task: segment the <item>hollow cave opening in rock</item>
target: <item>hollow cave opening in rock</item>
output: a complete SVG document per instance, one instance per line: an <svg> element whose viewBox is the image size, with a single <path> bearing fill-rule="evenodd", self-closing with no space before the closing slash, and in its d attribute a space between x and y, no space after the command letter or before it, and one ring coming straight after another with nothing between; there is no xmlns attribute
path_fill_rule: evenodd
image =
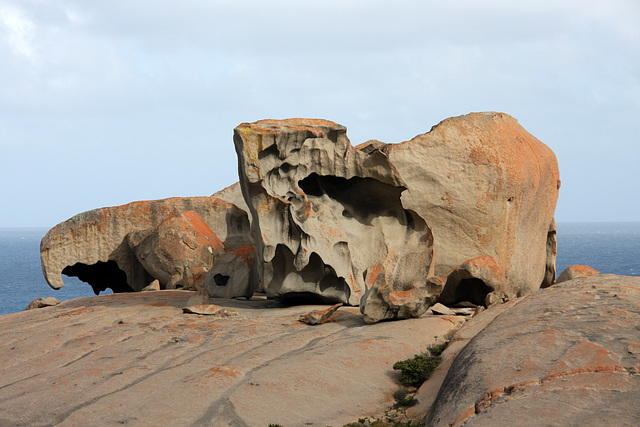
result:
<svg viewBox="0 0 640 427"><path fill-rule="evenodd" d="M343 206L342 216L355 219L364 224L370 225L373 218L380 216L393 216L398 218L406 225L412 227L411 220L402 206L400 197L405 188L387 184L372 178L353 177L349 179L333 176L313 173L298 182L299 186L305 193L313 204L313 198L325 195L338 202Z"/></svg>
<svg viewBox="0 0 640 427"><path fill-rule="evenodd" d="M458 284L455 291L455 302L467 301L477 305L485 305L485 298L488 293L492 292L492 289L481 279L472 277L467 279L462 279Z"/></svg>
<svg viewBox="0 0 640 427"><path fill-rule="evenodd" d="M72 266L68 266L63 269L62 273L68 276L77 278L87 283L92 287L96 295L110 287L114 293L129 292L135 291L128 285L126 273L120 269L115 261L111 260L106 262L99 261L95 264L89 265L81 263L77 263Z"/></svg>
<svg viewBox="0 0 640 427"><path fill-rule="evenodd" d="M230 278L231 277L227 275L223 275L218 273L214 275L214 281L217 286L219 286L223 287L227 285L228 281Z"/></svg>

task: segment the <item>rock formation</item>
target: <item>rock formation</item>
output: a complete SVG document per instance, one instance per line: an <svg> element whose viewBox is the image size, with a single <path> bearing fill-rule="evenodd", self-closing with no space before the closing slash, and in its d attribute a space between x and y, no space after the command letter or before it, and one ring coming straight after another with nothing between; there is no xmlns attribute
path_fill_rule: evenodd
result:
<svg viewBox="0 0 640 427"><path fill-rule="evenodd" d="M43 240L41 248L44 275L54 289L63 285L59 273L77 276L91 284L96 292L109 287L116 291L142 290L154 277L160 279L161 288L206 286L201 282L209 268L206 287L213 297L250 297L260 285L270 298L298 301L303 299L360 306L366 322L421 316L437 299L446 305L465 301L478 305L486 304L487 295L494 292L491 303L503 302L552 284L555 278L556 230L553 215L560 185L556 159L552 151L522 128L513 117L500 113L476 113L444 120L427 133L395 145L373 140L352 148L343 126L324 120L305 119L269 120L242 124L233 131L238 158L240 182L219 191L210 198L172 199L138 203L86 212L54 227ZM151 230L168 218L187 210L199 214L229 250L214 263L206 252L192 258L187 251L168 260L165 244L177 251L186 249L169 238L171 226L165 227L165 236L151 243ZM255 253L238 248L255 244ZM251 233L248 218L242 208L251 214Z"/></svg>
<svg viewBox="0 0 640 427"><path fill-rule="evenodd" d="M599 274L599 271L585 265L573 265L566 268L559 276L556 283L559 283L577 278Z"/></svg>
<svg viewBox="0 0 640 427"><path fill-rule="evenodd" d="M52 297L43 297L45 298L40 297L42 298L37 298L32 301L25 309L25 310L29 310L58 305L62 302L56 298Z"/></svg>
<svg viewBox="0 0 640 427"><path fill-rule="evenodd" d="M267 120L238 126L234 133L242 190L252 216L252 230L260 263L258 270L268 297L284 299L313 296L328 301L364 306L363 313L373 292L364 293L367 288L383 287L391 292L401 292L406 302L428 298L426 280L432 271L433 243L430 229L421 217L402 205L401 196L407 185L387 157L379 151L366 152L352 147L346 135L346 128L328 121L305 119ZM394 316L418 316L423 313L411 311L408 307L403 310L386 310ZM380 301L390 303L394 296L385 295ZM371 314L373 321L381 320L377 315Z"/></svg>
<svg viewBox="0 0 640 427"><path fill-rule="evenodd" d="M640 396L640 341L636 327L640 322L640 278L609 275L585 277L561 283L500 307L499 314L491 321L485 323L477 334L458 354L449 370L426 420L428 426L491 425L514 425L526 420L526 425L636 425L638 418L638 400ZM490 308L475 318L458 333L464 335L467 328L475 328L474 324L490 314L496 308Z"/></svg>
<svg viewBox="0 0 640 427"><path fill-rule="evenodd" d="M205 277L214 262L215 258L224 253L225 249L223 244L199 215L191 211L187 211L166 219L156 226L146 230L131 231L126 238L128 244L140 263L149 274L160 281L161 288L168 289L175 289L179 287L186 289L192 289L201 288Z"/></svg>
<svg viewBox="0 0 640 427"><path fill-rule="evenodd" d="M193 197L191 198L172 198L160 200L136 202L121 206L97 209L79 214L51 229L42 240L40 250L44 277L53 289L60 289L63 285L61 274L78 277L92 286L96 294L108 288L115 292L138 291L148 285L154 278L145 270L129 247L125 238L129 232L136 230L145 230L156 226L169 217L188 211L196 212L229 249L251 244L247 214L237 207L220 199L208 197Z"/></svg>
<svg viewBox="0 0 640 427"><path fill-rule="evenodd" d="M259 287L259 282L257 270L257 265L255 261L255 246L243 246L238 248L228 251L216 258L213 265L207 274L204 280L203 286L209 293L212 297L225 298L244 297L249 300Z"/></svg>
<svg viewBox="0 0 640 427"><path fill-rule="evenodd" d="M403 206L421 216L432 230L434 238L435 274L444 275L468 260L485 255L491 256L505 273L500 287L517 295L524 295L540 287L551 264L555 264L555 240L550 241L553 218L560 183L557 163L554 152L530 134L511 117L502 113L475 113L447 119L426 133L400 144L385 144L374 140L357 147L362 151L371 152L382 151L398 171L409 189L401 194ZM464 295L459 295L460 300L469 299ZM487 293L491 286L487 284Z"/></svg>

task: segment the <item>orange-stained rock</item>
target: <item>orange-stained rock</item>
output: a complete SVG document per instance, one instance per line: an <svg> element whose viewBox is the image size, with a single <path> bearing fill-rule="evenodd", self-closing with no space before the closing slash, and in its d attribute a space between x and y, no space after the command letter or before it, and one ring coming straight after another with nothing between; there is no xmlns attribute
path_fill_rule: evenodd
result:
<svg viewBox="0 0 640 427"><path fill-rule="evenodd" d="M577 278L582 277L599 274L599 271L585 265L574 265L566 268L560 275L556 281L556 283L559 283Z"/></svg>
<svg viewBox="0 0 640 427"><path fill-rule="evenodd" d="M200 289L207 273L213 264L215 258L224 252L225 248L223 244L199 215L191 211L187 211L166 219L156 226L146 230L131 231L126 237L127 243L141 264L150 275L160 281L161 289L174 289L178 287L186 289Z"/></svg>
<svg viewBox="0 0 640 427"><path fill-rule="evenodd" d="M339 303L325 309L314 310L309 313L305 314L299 316L299 321L310 325L318 325L327 322L336 311L344 304Z"/></svg>
<svg viewBox="0 0 640 427"><path fill-rule="evenodd" d="M133 230L144 230L156 226L169 217L188 211L196 212L229 249L251 243L247 214L237 207L220 199L209 197L191 197L135 202L120 206L97 209L79 214L51 229L43 239L40 246L42 267L45 278L52 288L59 289L64 285L60 274L75 276L90 283L96 293L108 288L112 288L115 292L135 290L139 291L153 280L139 262L125 240L126 235Z"/></svg>
<svg viewBox="0 0 640 427"><path fill-rule="evenodd" d="M254 293L259 287L259 282L255 257L255 246L244 246L230 250L217 257L205 278L203 286L208 292L211 297L220 298L225 298L244 297L248 299L252 297Z"/></svg>
<svg viewBox="0 0 640 427"><path fill-rule="evenodd" d="M604 425L635 425L640 417L640 336L637 329L640 322L640 278L610 275L593 275L561 283L500 306L488 309L469 321L453 338L452 343L459 342L457 336L468 337L462 342L469 342L459 352L451 365L425 421L430 426L560 425L565 426ZM419 390L418 397L429 398ZM421 406L422 414L429 408ZM430 388L429 381L422 387Z"/></svg>
<svg viewBox="0 0 640 427"><path fill-rule="evenodd" d="M386 155L378 151L354 150L347 137L345 127L325 120L305 119L267 120L239 125L234 132L242 191L251 211L260 278L269 297L282 299L306 297L314 297L329 301L361 306L367 320L373 322L385 318L419 316L430 295L424 295L426 278L432 273L432 238L430 229L421 217L402 205L401 196L407 185ZM383 299L374 291L364 293L379 285L385 287ZM389 306L394 298L404 302L404 309Z"/></svg>
<svg viewBox="0 0 640 427"><path fill-rule="evenodd" d="M501 266L493 257L487 255L483 255L466 261L454 269L448 274L444 289L438 301L444 304L452 304L459 301L468 301L477 305L481 305L485 304L486 295L491 292L504 289L505 273Z"/></svg>
<svg viewBox="0 0 640 427"><path fill-rule="evenodd" d="M505 272L503 289L521 296L539 288L555 260L555 243L549 240L560 182L557 161L552 150L529 133L513 118L503 113L488 112L471 114L447 119L432 128L429 132L399 144L368 143L358 148L371 153L379 150L387 155L406 183L408 190L402 193L402 205L422 216L434 233L435 274L442 275L466 261L484 255L492 256Z"/></svg>

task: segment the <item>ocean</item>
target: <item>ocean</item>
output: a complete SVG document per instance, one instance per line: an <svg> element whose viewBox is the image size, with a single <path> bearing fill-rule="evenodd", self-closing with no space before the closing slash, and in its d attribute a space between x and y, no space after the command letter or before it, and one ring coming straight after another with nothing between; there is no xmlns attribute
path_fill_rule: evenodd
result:
<svg viewBox="0 0 640 427"><path fill-rule="evenodd" d="M0 228L0 315L23 310L34 298L54 296L62 301L75 298L95 295L90 286L76 278L63 276L65 286L57 291L50 288L44 279L41 268L39 252L40 241L48 230L43 228ZM608 273L633 276L640 276L640 222L619 223L558 223L558 243L557 270L558 274L571 265L588 265L603 273Z"/></svg>

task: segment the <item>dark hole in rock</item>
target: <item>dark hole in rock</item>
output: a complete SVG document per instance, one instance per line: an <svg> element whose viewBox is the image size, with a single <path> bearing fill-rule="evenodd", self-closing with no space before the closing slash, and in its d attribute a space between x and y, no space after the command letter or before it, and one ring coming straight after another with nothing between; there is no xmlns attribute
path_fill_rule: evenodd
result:
<svg viewBox="0 0 640 427"><path fill-rule="evenodd" d="M231 276L223 275L218 273L214 275L214 281L217 286L226 286L230 277Z"/></svg>
<svg viewBox="0 0 640 427"><path fill-rule="evenodd" d="M462 279L458 284L455 291L455 301L468 301L474 304L484 306L486 295L494 290L486 285L483 280L476 278L469 278L467 279Z"/></svg>
<svg viewBox="0 0 640 427"><path fill-rule="evenodd" d="M402 207L400 197L404 188L389 185L372 178L365 178L355 177L348 179L332 176L326 176L313 173L298 182L299 187L309 196L309 200L313 203L313 198L325 195L338 202L344 207L342 215L347 218L353 218L362 223L370 225L373 218L379 216L394 216L403 220L403 225L407 225L406 213Z"/></svg>
<svg viewBox="0 0 640 427"><path fill-rule="evenodd" d="M115 261L110 260L106 262L100 261L93 265L89 265L81 263L77 263L72 266L68 266L63 269L62 273L71 277L77 277L91 286L96 295L110 287L114 293L129 292L135 291L128 285L126 273L120 269Z"/></svg>

